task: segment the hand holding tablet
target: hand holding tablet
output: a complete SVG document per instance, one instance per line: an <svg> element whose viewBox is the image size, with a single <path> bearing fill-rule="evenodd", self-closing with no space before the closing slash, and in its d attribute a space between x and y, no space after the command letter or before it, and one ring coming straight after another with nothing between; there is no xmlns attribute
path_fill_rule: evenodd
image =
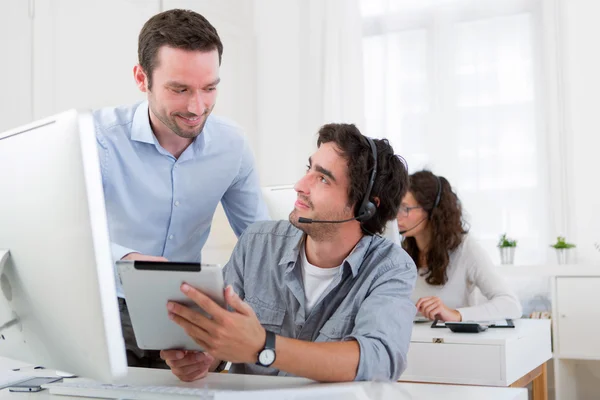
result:
<svg viewBox="0 0 600 400"><path fill-rule="evenodd" d="M223 278L221 266L195 263L136 261L118 261L117 265L132 323L138 347L142 349L155 350L180 349L203 351L203 349L178 325L168 318L167 303L171 301L184 305L196 311L203 312L197 305L181 292L181 284L186 283L202 292L223 308L225 307Z"/></svg>

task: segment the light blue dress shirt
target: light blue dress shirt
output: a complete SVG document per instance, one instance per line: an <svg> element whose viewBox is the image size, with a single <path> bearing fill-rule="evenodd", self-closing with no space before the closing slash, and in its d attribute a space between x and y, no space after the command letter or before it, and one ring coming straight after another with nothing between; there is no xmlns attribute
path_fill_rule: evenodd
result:
<svg viewBox="0 0 600 400"><path fill-rule="evenodd" d="M94 112L97 139L113 258L116 262L131 251L156 256L163 256L172 261L200 262L202 249L208 237L215 210L220 200L233 230L238 237L253 222L269 219L268 212L262 197L253 155L248 142L240 128L224 119L210 115L202 132L178 159L160 146L150 126L147 101L131 106L102 109ZM123 297L121 287L117 284L118 295Z"/></svg>

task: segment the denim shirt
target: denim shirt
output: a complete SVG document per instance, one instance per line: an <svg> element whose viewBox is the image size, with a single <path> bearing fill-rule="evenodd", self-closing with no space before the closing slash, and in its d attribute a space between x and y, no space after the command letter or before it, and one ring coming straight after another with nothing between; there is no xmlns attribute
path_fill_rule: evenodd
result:
<svg viewBox="0 0 600 400"><path fill-rule="evenodd" d="M267 221L251 224L241 236L229 262L224 268L224 279L253 309L264 328L284 337L314 342L333 342L356 340L360 348L360 359L355 380L397 380L407 365L407 355L416 308L410 299L417 275L415 263L400 246L378 236L364 236L344 261L337 275L307 316L300 260L300 251L304 245L304 233L287 221ZM230 372L239 373L290 376L287 372L252 364L233 364Z"/></svg>

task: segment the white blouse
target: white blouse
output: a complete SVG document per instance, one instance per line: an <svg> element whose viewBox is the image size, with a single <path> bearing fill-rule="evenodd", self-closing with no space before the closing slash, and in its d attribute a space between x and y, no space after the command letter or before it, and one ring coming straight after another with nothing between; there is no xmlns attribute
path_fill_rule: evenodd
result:
<svg viewBox="0 0 600 400"><path fill-rule="evenodd" d="M417 280L411 299L416 303L420 297L438 296L445 305L460 312L463 321L483 321L510 318L520 318L522 313L522 307L517 297L508 288L505 282L494 266L489 256L475 240L466 233L461 244L451 253L447 273L448 280L445 285L439 286L429 285L420 271ZM477 305L476 296L478 288L487 301Z"/></svg>

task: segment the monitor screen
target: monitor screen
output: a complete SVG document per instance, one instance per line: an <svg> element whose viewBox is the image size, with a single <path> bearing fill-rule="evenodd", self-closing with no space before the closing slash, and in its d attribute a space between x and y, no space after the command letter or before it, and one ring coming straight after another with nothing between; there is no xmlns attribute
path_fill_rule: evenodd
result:
<svg viewBox="0 0 600 400"><path fill-rule="evenodd" d="M0 134L0 248L5 260L0 269L0 327L0 355L108 382L127 374L127 365L118 307L93 118L91 113L73 110Z"/></svg>

